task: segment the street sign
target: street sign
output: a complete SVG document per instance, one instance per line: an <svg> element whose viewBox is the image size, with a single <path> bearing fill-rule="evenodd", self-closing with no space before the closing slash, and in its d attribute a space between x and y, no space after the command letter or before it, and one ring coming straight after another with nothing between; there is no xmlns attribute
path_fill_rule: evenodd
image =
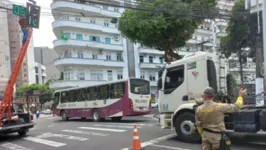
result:
<svg viewBox="0 0 266 150"><path fill-rule="evenodd" d="M34 5L36 4L27 3L26 12L27 16L26 14L27 20L27 24L29 27L38 28L39 28L40 14L40 10L41 10L40 6Z"/></svg>
<svg viewBox="0 0 266 150"><path fill-rule="evenodd" d="M13 5L13 14L18 16L25 17L26 15L26 8L22 6L14 4Z"/></svg>

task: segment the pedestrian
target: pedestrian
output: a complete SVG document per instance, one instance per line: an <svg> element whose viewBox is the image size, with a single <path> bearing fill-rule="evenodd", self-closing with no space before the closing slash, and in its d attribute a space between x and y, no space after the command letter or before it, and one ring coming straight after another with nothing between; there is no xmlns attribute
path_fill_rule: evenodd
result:
<svg viewBox="0 0 266 150"><path fill-rule="evenodd" d="M38 109L36 112L36 118L38 119L40 115L40 113Z"/></svg>
<svg viewBox="0 0 266 150"><path fill-rule="evenodd" d="M236 103L232 104L228 104L218 103L214 102L213 99L215 96L215 92L213 88L209 87L207 87L203 92L202 98L204 99L204 103L196 109L196 113L195 117L196 123L197 128L202 137L202 149L205 150L230 150L230 140L227 146L224 143L224 138L228 139L225 134L224 113L235 112L239 111L241 109L243 102L243 96L246 95L246 89L241 88ZM228 148L227 149L223 148L224 146Z"/></svg>

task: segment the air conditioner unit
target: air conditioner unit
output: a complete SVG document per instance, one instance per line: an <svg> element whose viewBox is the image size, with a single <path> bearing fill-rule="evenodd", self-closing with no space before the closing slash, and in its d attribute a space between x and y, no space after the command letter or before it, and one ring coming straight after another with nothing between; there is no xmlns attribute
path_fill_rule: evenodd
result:
<svg viewBox="0 0 266 150"><path fill-rule="evenodd" d="M114 37L115 41L119 41L119 36L116 36Z"/></svg>

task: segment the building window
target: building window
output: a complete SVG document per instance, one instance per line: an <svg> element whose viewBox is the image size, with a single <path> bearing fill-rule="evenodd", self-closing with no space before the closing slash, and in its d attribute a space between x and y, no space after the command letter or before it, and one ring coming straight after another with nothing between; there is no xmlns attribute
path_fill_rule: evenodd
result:
<svg viewBox="0 0 266 150"><path fill-rule="evenodd" d="M108 9L108 6L103 6L103 9L106 10Z"/></svg>
<svg viewBox="0 0 266 150"><path fill-rule="evenodd" d="M35 75L36 80L36 84L39 84L39 79L38 75Z"/></svg>
<svg viewBox="0 0 266 150"><path fill-rule="evenodd" d="M85 71L83 70L79 70L78 79L79 80L85 80Z"/></svg>
<svg viewBox="0 0 266 150"><path fill-rule="evenodd" d="M71 71L73 70L69 69L64 69L64 80L70 80L71 78Z"/></svg>
<svg viewBox="0 0 266 150"><path fill-rule="evenodd" d="M122 70L118 70L117 73L117 79L123 79L123 71Z"/></svg>
<svg viewBox="0 0 266 150"><path fill-rule="evenodd" d="M71 34L69 33L64 33L64 34L69 40L71 38Z"/></svg>
<svg viewBox="0 0 266 150"><path fill-rule="evenodd" d="M80 22L82 20L78 17L75 17L75 20Z"/></svg>
<svg viewBox="0 0 266 150"><path fill-rule="evenodd" d="M69 16L63 16L62 19L65 20L69 20Z"/></svg>
<svg viewBox="0 0 266 150"><path fill-rule="evenodd" d="M98 59L98 55L96 54L92 54L92 58L94 59Z"/></svg>
<svg viewBox="0 0 266 150"><path fill-rule="evenodd" d="M111 39L107 37L105 37L105 43L107 44L111 44Z"/></svg>
<svg viewBox="0 0 266 150"><path fill-rule="evenodd" d="M149 63L153 63L153 57L151 56L149 56Z"/></svg>
<svg viewBox="0 0 266 150"><path fill-rule="evenodd" d="M113 75L111 70L109 70L107 71L108 81L112 81L113 79Z"/></svg>
<svg viewBox="0 0 266 150"><path fill-rule="evenodd" d="M95 24L96 22L96 20L95 19L91 19L90 22L91 24Z"/></svg>
<svg viewBox="0 0 266 150"><path fill-rule="evenodd" d="M84 52L79 52L77 53L78 57L79 58L84 58L83 53Z"/></svg>
<svg viewBox="0 0 266 150"><path fill-rule="evenodd" d="M122 54L121 53L117 53L117 61L123 61Z"/></svg>
<svg viewBox="0 0 266 150"><path fill-rule="evenodd" d="M64 56L66 58L71 58L72 56L72 52L68 51L65 51Z"/></svg>
<svg viewBox="0 0 266 150"><path fill-rule="evenodd" d="M163 57L159 57L160 63L161 64L165 63L164 62Z"/></svg>
<svg viewBox="0 0 266 150"><path fill-rule="evenodd" d="M36 73L40 72L38 71L38 67L35 67L35 73Z"/></svg>
<svg viewBox="0 0 266 150"><path fill-rule="evenodd" d="M100 37L98 36L90 36L90 41L93 41L100 42Z"/></svg>
<svg viewBox="0 0 266 150"><path fill-rule="evenodd" d="M156 77L155 73L150 73L149 76L149 80L152 81L156 81L156 79L155 75Z"/></svg>
<svg viewBox="0 0 266 150"><path fill-rule="evenodd" d="M91 80L103 80L103 75L102 71L91 71L90 74Z"/></svg>
<svg viewBox="0 0 266 150"><path fill-rule="evenodd" d="M45 84L45 78L46 77L42 76L42 84Z"/></svg>
<svg viewBox="0 0 266 150"><path fill-rule="evenodd" d="M109 21L105 20L104 22L104 26L107 26L108 28L109 24Z"/></svg>
<svg viewBox="0 0 266 150"><path fill-rule="evenodd" d="M141 79L145 79L145 72L141 71L140 73L140 77Z"/></svg>
<svg viewBox="0 0 266 150"><path fill-rule="evenodd" d="M144 56L139 56L139 59L140 63L144 62Z"/></svg>
<svg viewBox="0 0 266 150"><path fill-rule="evenodd" d="M106 60L111 60L111 55L107 54L109 55L106 55Z"/></svg>
<svg viewBox="0 0 266 150"><path fill-rule="evenodd" d="M83 40L83 38L82 34L76 34L76 39L79 40Z"/></svg>
<svg viewBox="0 0 266 150"><path fill-rule="evenodd" d="M119 9L118 8L114 8L115 13L116 12L119 12Z"/></svg>

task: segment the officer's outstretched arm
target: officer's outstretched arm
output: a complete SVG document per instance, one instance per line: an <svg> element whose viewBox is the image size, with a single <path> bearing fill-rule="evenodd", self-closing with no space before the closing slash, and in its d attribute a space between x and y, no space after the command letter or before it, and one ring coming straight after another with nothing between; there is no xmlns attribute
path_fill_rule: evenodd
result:
<svg viewBox="0 0 266 150"><path fill-rule="evenodd" d="M243 103L243 97L241 96L239 96L236 101L236 103L232 104L227 104L217 103L217 109L222 112L226 113L235 112L239 111L242 107Z"/></svg>
<svg viewBox="0 0 266 150"><path fill-rule="evenodd" d="M198 115L198 108L197 108L195 116L195 120L197 129L200 135L202 135L203 131L202 125L200 119Z"/></svg>

